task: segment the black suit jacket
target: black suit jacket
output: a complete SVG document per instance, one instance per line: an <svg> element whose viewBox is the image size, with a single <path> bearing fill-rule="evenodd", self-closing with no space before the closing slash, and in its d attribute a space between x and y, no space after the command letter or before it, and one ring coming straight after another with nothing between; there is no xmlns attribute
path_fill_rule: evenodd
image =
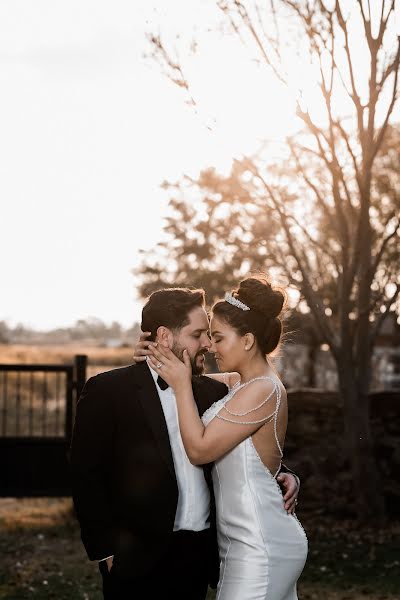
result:
<svg viewBox="0 0 400 600"><path fill-rule="evenodd" d="M114 554L114 568L123 577L136 577L150 571L152 567L168 549L171 540L178 499L178 491L167 427L159 397L152 376L146 363L135 365L106 372L88 380L78 402L70 455L70 459L74 505L81 529L81 537L90 560L99 560ZM193 379L194 396L201 415L211 404L227 394L226 386L205 376ZM208 563L210 583L215 585L218 578L218 558L215 531L215 520L212 518ZM205 476L210 486L210 469L205 467Z"/></svg>

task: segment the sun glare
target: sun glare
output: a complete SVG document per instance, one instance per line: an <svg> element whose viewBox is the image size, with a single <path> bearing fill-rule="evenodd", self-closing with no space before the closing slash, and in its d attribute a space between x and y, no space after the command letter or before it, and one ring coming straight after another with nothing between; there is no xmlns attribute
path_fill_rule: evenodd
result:
<svg viewBox="0 0 400 600"><path fill-rule="evenodd" d="M221 13L212 2L199 2L192 5L198 6L196 22L188 17L188 28L178 30L180 3L172 2L163 12L166 36L165 40L178 60L189 83L189 95L194 104L194 113L207 130L218 148L219 162L225 170L229 167L228 156L236 157L254 152L264 142L282 144L286 138L302 128L303 124L296 114L297 103L310 114L317 126L324 127L328 122L327 110L320 87L320 65L310 60L307 38L290 29L288 23L287 39L282 47L282 74L286 73L287 84L283 84L261 58L256 46L247 39L243 42L236 33L230 30ZM344 7L351 34L351 49L357 69L355 74L361 97L368 92L368 54L357 4ZM351 115L351 103L343 88L340 76L335 75L331 108L336 116ZM346 76L347 62L343 40L338 33L335 57L338 66ZM322 56L324 67L329 73L330 65L329 52Z"/></svg>
<svg viewBox="0 0 400 600"><path fill-rule="evenodd" d="M211 44L209 40L207 53L200 54L193 59L193 92L204 114L213 115L210 120L211 132L224 144L232 147L236 153L241 150L245 152L263 140L276 140L281 141L298 126L295 99L285 87L275 80L273 75L249 59L235 39L224 40L223 45L220 39L215 39Z"/></svg>

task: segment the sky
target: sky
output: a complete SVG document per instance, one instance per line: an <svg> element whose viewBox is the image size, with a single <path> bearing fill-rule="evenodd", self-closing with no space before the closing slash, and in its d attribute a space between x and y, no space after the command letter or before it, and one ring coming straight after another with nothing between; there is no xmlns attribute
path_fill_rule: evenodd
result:
<svg viewBox="0 0 400 600"><path fill-rule="evenodd" d="M226 172L233 158L254 150L263 138L279 139L294 126L294 100L265 76L261 81L257 64L249 63L228 35L221 47L221 34L208 32L206 51L193 59L194 87L202 108L197 113L185 103L183 93L164 76L159 66L145 56L147 51L146 32L162 30L172 37L178 32L184 43L198 27L212 28L219 16L212 0L112 0L2 0L0 7L0 297L0 320L41 329L72 325L76 320L92 317L129 326L139 319L143 301L136 296L138 281L131 272L139 262L139 249L151 250L163 236L162 229L168 198L159 186L165 180L178 180L185 172L193 175L208 165ZM254 81L259 83L255 94Z"/></svg>
<svg viewBox="0 0 400 600"><path fill-rule="evenodd" d="M145 33L154 17L150 2L58 1L3 0L0 5L0 187L1 217L0 253L0 318L12 324L19 322L41 329L72 324L77 319L95 316L107 321L117 320L127 326L140 318L141 301L137 299L132 269L137 265L139 248L151 248L159 239L167 200L158 188L165 178L176 178L184 171L214 158L204 128L185 107L177 89L145 57ZM192 144L198 141L203 151L193 151Z"/></svg>
<svg viewBox="0 0 400 600"><path fill-rule="evenodd" d="M83 0L2 0L0 8L0 178L1 225L0 246L0 318L12 325L20 323L40 329L71 325L78 319L94 316L109 322L115 319L127 327L139 319L142 300L138 299L132 269L138 265L140 248L150 249L162 238L162 225L168 199L160 189L161 181L178 179L183 173L193 173L210 164L222 170L228 168L232 156L249 148L256 137L255 124L250 127L246 117L238 120L234 110L219 131L210 131L204 115L198 115L186 105L180 90L163 75L160 68L146 56L146 33L160 26L172 33L195 21L193 15L210 22L215 18L215 3L206 1L170 2L167 11L162 10L163 3L146 0L125 1ZM218 102L221 73L216 66L212 72L205 63L197 70L209 79L209 101L214 100L219 110L229 116L230 107ZM235 96L235 79L226 77L223 84ZM246 99L260 111L263 97Z"/></svg>

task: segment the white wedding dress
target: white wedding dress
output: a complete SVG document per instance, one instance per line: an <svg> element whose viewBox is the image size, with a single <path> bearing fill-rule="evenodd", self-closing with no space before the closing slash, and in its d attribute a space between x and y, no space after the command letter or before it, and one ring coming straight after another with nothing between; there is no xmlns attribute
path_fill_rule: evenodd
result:
<svg viewBox="0 0 400 600"><path fill-rule="evenodd" d="M250 436L214 463L212 472L216 506L218 540L221 565L216 600L297 600L296 583L303 569L307 555L307 537L296 516L286 514L281 490L274 476L262 462ZM201 417L205 426L209 423L229 401L238 390L251 382L234 386L225 397L215 403ZM257 378L273 381L276 398L275 412L266 420L273 422L273 429L280 454L282 453L277 434L277 419L280 407L281 391L278 381L268 377ZM246 417L250 422L251 414Z"/></svg>

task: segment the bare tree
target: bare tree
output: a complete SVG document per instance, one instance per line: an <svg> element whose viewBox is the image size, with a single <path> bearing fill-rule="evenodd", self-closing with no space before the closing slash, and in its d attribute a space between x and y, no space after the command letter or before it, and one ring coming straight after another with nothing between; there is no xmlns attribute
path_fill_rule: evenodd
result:
<svg viewBox="0 0 400 600"><path fill-rule="evenodd" d="M377 158L386 147L389 161L391 151L389 142L390 120L394 113L399 94L398 87L400 52L400 39L395 30L395 0L383 0L372 4L368 1L281 0L262 3L257 1L221 0L216 3L229 24L245 44L282 84L292 89L293 66L288 63L288 36L284 34L290 26L296 44L300 44L302 55L318 68L319 101L325 112L322 126L308 106L302 89L297 95L297 113L303 128L287 140L287 155L285 164L272 168L262 154L242 161L251 202L267 207L280 234L274 237L268 236L268 251L275 263L301 291L337 364L340 390L344 403L347 450L352 466L354 486L364 516L383 516L384 508L370 436L368 396L373 345L387 315L394 310L399 294L400 280L394 264L388 258L399 238L399 191L388 178L386 188L376 176ZM155 56L166 68L170 77L189 94L190 79L158 35L151 38ZM354 42L356 37L366 47L362 66ZM346 101L346 115L336 108ZM326 297L327 286L333 291L327 306ZM250 209L244 200L242 210Z"/></svg>

